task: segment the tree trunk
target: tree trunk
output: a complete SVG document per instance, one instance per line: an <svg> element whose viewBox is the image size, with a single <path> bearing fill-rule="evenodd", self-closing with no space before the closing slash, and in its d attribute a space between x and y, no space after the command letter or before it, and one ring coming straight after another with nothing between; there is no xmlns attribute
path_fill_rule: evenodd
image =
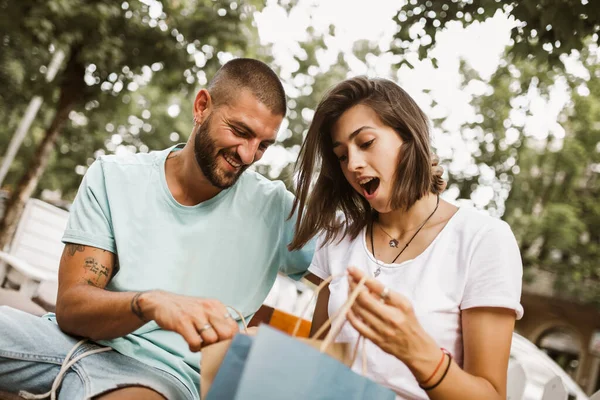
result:
<svg viewBox="0 0 600 400"><path fill-rule="evenodd" d="M18 184L8 203L0 225L0 250L5 249L14 235L18 223L27 201L33 193L48 164L58 138L64 125L67 121L70 113L79 101L85 88L84 77L85 69L77 60L79 51L76 49L72 51L63 76L60 88L60 94L54 118L37 149L27 171Z"/></svg>

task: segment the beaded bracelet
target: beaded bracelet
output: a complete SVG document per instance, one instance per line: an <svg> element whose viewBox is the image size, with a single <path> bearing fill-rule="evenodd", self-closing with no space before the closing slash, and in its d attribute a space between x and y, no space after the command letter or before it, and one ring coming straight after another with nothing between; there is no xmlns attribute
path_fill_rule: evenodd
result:
<svg viewBox="0 0 600 400"><path fill-rule="evenodd" d="M447 366L442 376L438 381L438 382L433 385L428 387L424 387L423 385L419 384L419 385L423 390L428 391L435 389L442 382L446 376L449 370L452 363L452 356L448 351L448 358L449 358Z"/></svg>

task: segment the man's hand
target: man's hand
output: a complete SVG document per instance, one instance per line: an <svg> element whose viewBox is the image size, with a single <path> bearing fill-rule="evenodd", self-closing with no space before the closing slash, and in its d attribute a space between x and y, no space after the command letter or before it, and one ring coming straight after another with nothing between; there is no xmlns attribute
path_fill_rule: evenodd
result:
<svg viewBox="0 0 600 400"><path fill-rule="evenodd" d="M179 333L187 342L191 351L200 351L202 346L231 338L239 331L238 325L230 315L225 306L217 300L197 298L179 295L161 291L151 291L140 294L136 300L141 316L148 320L153 320L163 329Z"/></svg>

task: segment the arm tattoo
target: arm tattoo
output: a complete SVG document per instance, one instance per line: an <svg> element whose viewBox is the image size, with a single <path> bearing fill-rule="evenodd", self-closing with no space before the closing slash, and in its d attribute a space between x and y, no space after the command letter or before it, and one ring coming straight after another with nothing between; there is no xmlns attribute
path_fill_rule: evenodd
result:
<svg viewBox="0 0 600 400"><path fill-rule="evenodd" d="M68 243L65 245L66 251L66 252L70 257L74 256L76 252L83 252L85 247L83 245Z"/></svg>
<svg viewBox="0 0 600 400"><path fill-rule="evenodd" d="M87 284L99 287L104 287L108 282L111 275L111 269L108 267L101 264L93 257L85 257L83 268L89 273L92 273L96 277L85 277L84 279Z"/></svg>

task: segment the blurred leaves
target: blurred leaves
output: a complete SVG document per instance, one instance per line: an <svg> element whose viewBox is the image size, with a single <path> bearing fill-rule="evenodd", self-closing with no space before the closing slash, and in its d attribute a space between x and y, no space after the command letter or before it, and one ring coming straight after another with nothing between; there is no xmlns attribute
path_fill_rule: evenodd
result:
<svg viewBox="0 0 600 400"><path fill-rule="evenodd" d="M463 125L463 139L477 143L472 162L479 170L474 173L456 172L451 174L450 185L458 189L460 198L469 198L480 185L493 187L493 197L486 207L492 214L501 215L510 224L518 239L526 269L533 267L555 272L558 279L556 283L561 295L574 296L581 301L600 304L600 208L597 201L600 195L600 87L600 62L595 45L583 49L579 58L590 78L535 67L537 62L510 57L489 80L489 92L473 99L474 112L482 117L480 121ZM558 81L566 82L570 100L559 116L559 122L545 134L538 128L528 127L527 119L532 116L532 98L529 94L543 86L547 89L537 94L545 99ZM464 64L465 85L479 76ZM492 175L482 180L485 171Z"/></svg>
<svg viewBox="0 0 600 400"><path fill-rule="evenodd" d="M164 147L187 139L193 98L198 88L230 57L250 53L263 58L269 50L257 47L258 37L252 22L252 13L261 7L259 1L197 0L157 1L153 0L111 1L52 0L41 2L33 0L12 1L0 0L0 85L3 89L0 93L0 148L5 149L30 99L35 95L43 96L44 103L5 181L6 188L11 189L27 169L36 147L56 112L58 92L64 84L78 85L79 100L56 146L57 150L38 188L58 190L71 199L87 166L92 162L95 154L110 153L129 147L129 151L146 151ZM67 52L67 62L72 58L85 69L84 81L76 82L61 69L53 82L47 83L44 76L52 55L59 48ZM181 105L179 110L170 115L166 112L172 104ZM246 51L252 45L256 50Z"/></svg>
<svg viewBox="0 0 600 400"><path fill-rule="evenodd" d="M586 46L589 39L599 44L600 22L600 2L592 0L528 0L512 1L490 0L461 0L445 1L423 0L409 0L394 17L399 29L393 47L395 53L403 55L413 43L418 42L418 54L420 59L428 58L431 49L436 45L436 35L454 22L464 26L489 19L498 12L502 12L515 18L516 22L511 34L512 41L511 54L518 59L536 60L540 64L562 67L559 57L563 54L570 54L573 50L582 51Z"/></svg>

